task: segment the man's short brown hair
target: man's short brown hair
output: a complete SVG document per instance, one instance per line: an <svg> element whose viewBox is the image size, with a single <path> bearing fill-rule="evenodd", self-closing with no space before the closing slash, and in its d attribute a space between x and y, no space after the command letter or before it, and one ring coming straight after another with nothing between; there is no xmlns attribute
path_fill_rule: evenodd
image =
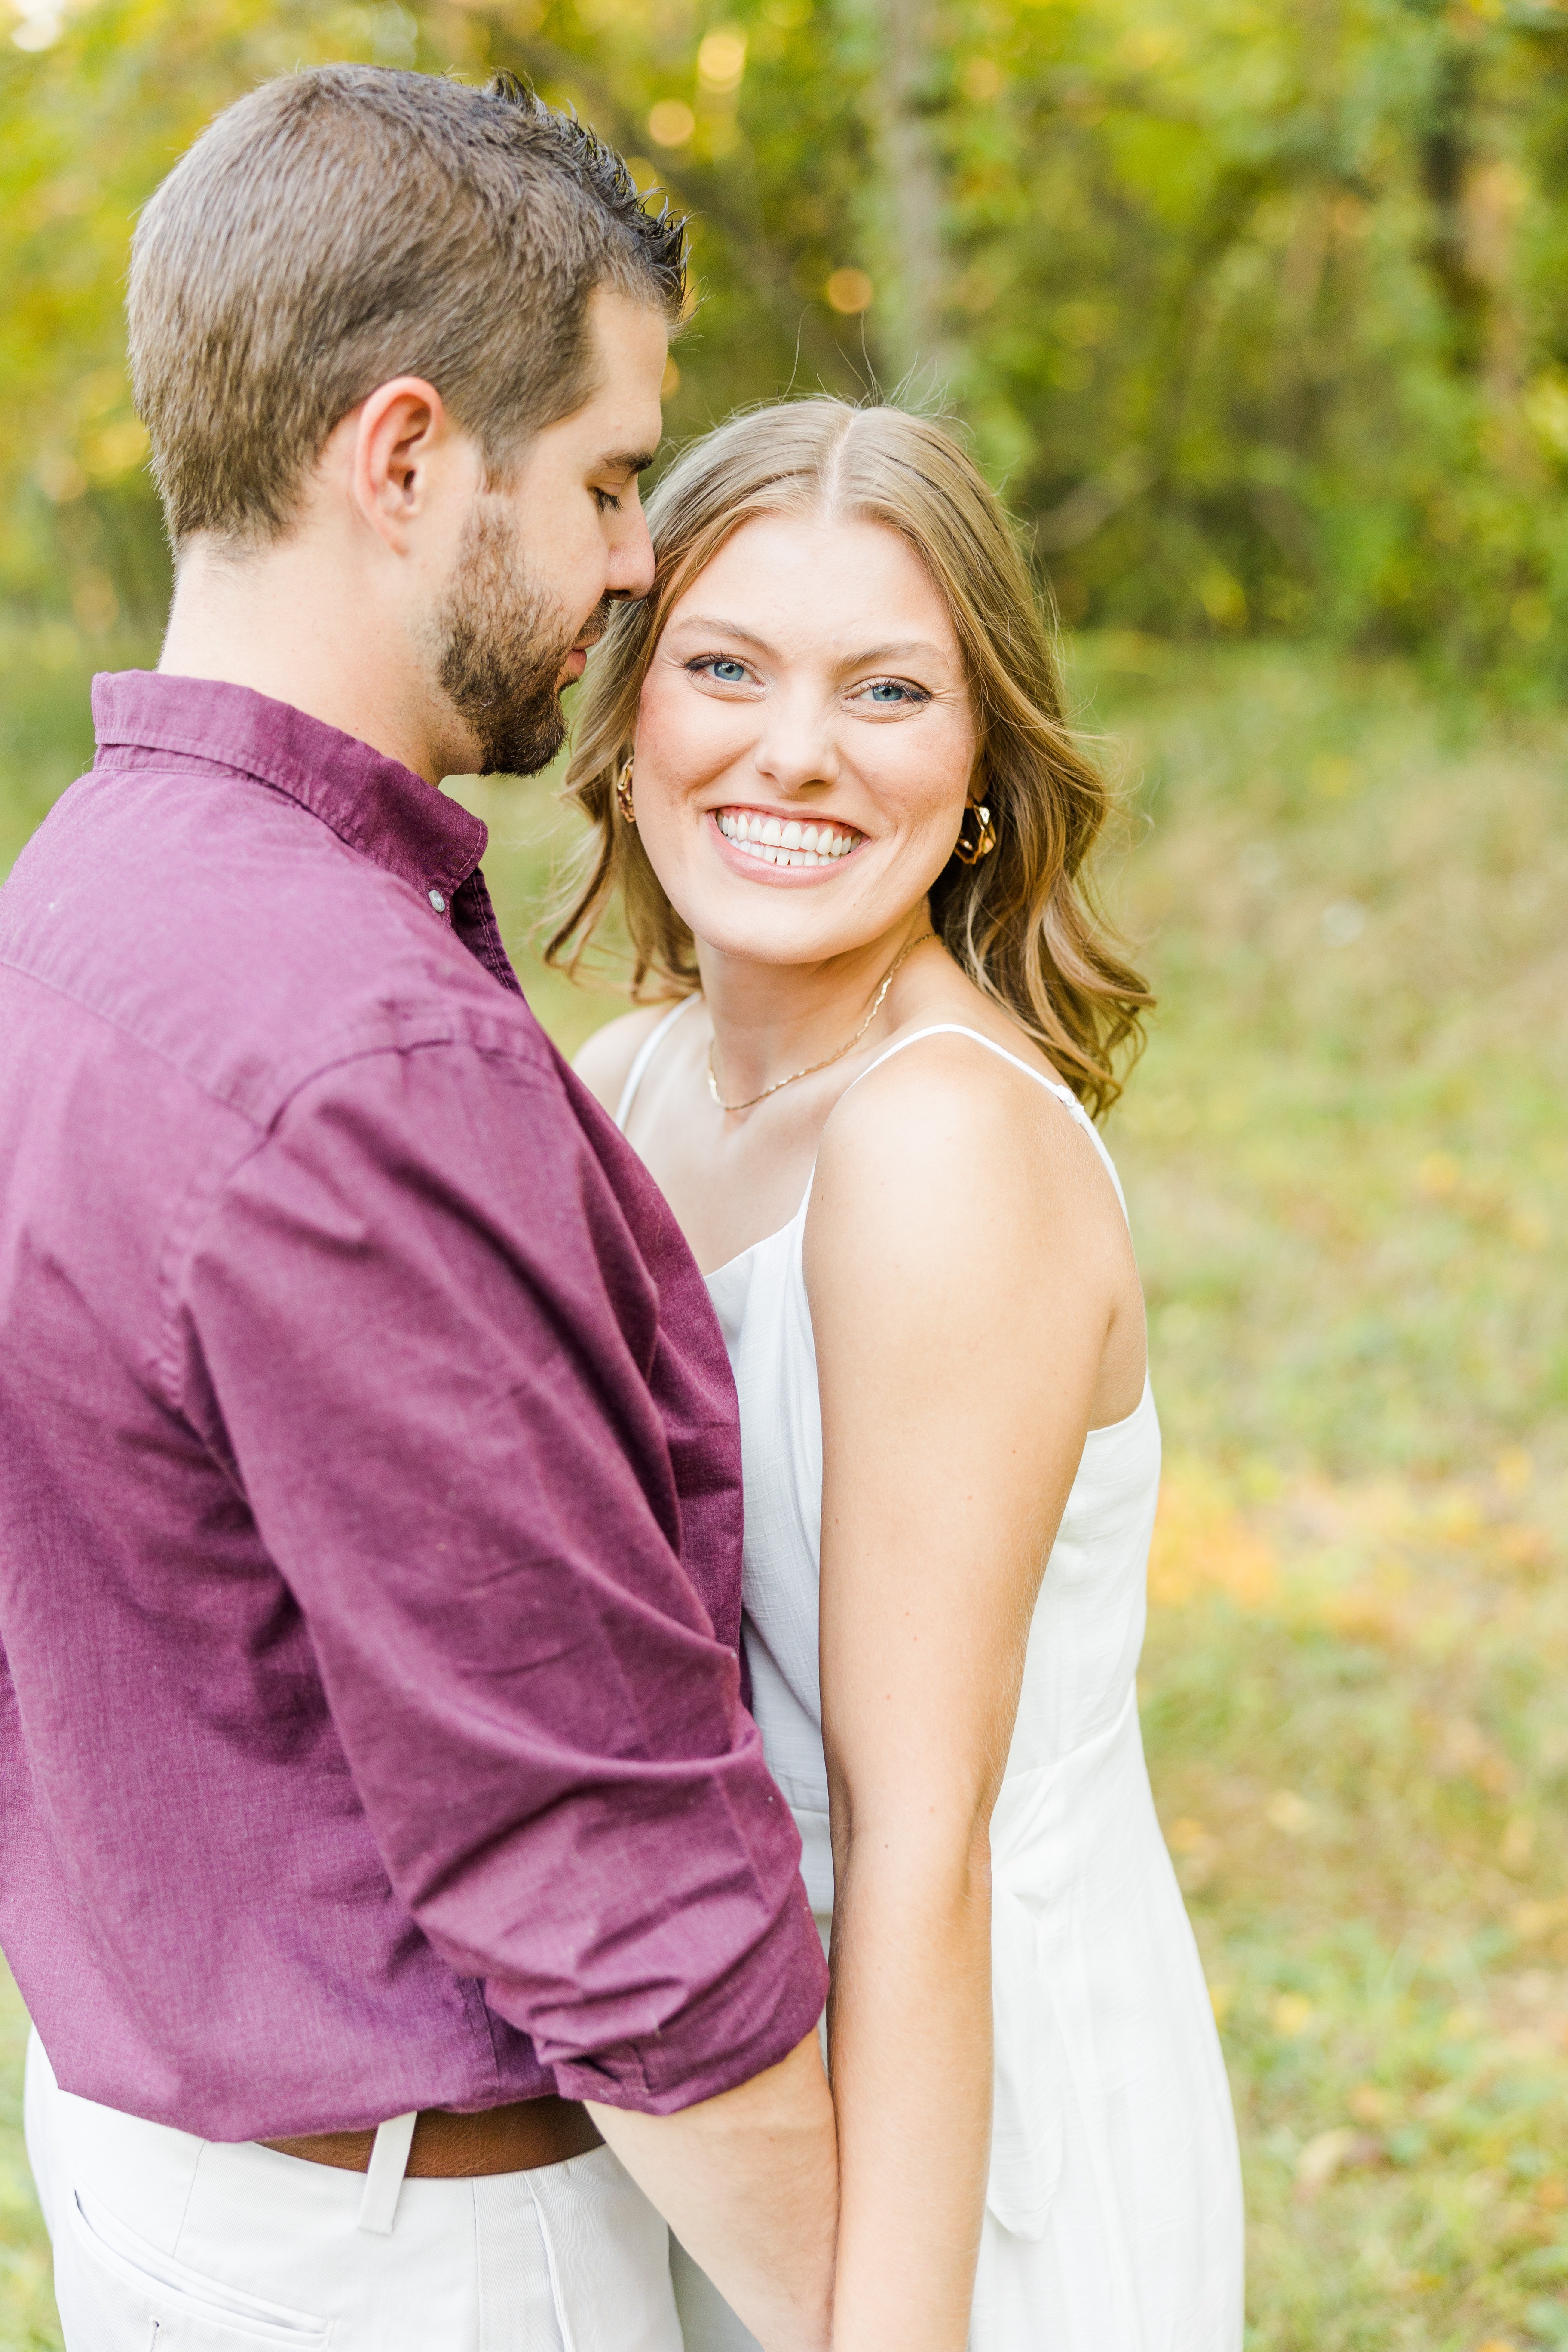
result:
<svg viewBox="0 0 1568 2352"><path fill-rule="evenodd" d="M504 471L533 432L578 407L591 392L588 297L605 283L675 315L684 289L683 224L644 209L622 162L586 129L505 76L485 91L418 73L340 64L269 81L218 115L144 208L133 244L128 307L133 383L174 544L201 531L255 545L279 535L297 515L308 474L338 422L379 383L405 373L429 380L495 471Z"/></svg>

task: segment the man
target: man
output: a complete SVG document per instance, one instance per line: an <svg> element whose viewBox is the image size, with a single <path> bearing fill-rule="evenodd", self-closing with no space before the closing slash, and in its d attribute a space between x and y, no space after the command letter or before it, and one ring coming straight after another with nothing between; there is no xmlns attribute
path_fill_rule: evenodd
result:
<svg viewBox="0 0 1568 2352"><path fill-rule="evenodd" d="M536 1028L504 956L479 867L485 829L437 789L447 772L541 767L607 598L645 593L653 566L636 481L659 436L658 387L684 265L680 230L647 215L616 158L511 84L483 93L416 75L335 67L268 84L222 115L152 199L136 235L130 301L133 371L178 562L162 668L97 682L98 759L23 856L0 903L0 1934L36 2025L27 2117L70 2352L326 2345L335 2352L679 2352L658 2207L772 2352L825 2344L835 2188L831 2112L815 2040L825 1972L797 1874L798 1844L738 1697L739 1479L732 1391L703 1284L649 1180Z"/></svg>

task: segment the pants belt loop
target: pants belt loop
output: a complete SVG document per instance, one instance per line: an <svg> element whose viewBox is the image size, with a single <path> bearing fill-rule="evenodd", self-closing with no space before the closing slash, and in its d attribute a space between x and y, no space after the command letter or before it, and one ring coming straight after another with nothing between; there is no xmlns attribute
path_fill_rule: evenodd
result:
<svg viewBox="0 0 1568 2352"><path fill-rule="evenodd" d="M357 2223L359 2231L384 2235L392 2234L402 2185L406 2169L417 2115L417 2110L383 2123L377 2129L370 2158Z"/></svg>

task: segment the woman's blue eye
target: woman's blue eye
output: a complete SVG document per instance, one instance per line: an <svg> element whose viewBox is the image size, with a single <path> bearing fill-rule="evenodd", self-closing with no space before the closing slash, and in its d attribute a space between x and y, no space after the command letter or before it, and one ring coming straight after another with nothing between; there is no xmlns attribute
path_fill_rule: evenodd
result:
<svg viewBox="0 0 1568 2352"><path fill-rule="evenodd" d="M913 690L903 682L893 680L879 680L873 683L869 690L872 700L886 704L914 698Z"/></svg>
<svg viewBox="0 0 1568 2352"><path fill-rule="evenodd" d="M729 683L743 682L746 676L745 665L732 658L720 657L712 660L709 665L711 675L720 681Z"/></svg>

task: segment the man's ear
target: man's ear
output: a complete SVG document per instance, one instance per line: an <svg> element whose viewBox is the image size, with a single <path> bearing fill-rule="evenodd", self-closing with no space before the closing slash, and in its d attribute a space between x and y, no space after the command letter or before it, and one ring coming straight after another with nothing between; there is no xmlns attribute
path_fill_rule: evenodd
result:
<svg viewBox="0 0 1568 2352"><path fill-rule="evenodd" d="M379 385L343 423L353 428L349 486L351 499L364 521L398 554L406 551L408 527L427 511L431 468L452 455L453 428L438 392L426 380L404 376Z"/></svg>

